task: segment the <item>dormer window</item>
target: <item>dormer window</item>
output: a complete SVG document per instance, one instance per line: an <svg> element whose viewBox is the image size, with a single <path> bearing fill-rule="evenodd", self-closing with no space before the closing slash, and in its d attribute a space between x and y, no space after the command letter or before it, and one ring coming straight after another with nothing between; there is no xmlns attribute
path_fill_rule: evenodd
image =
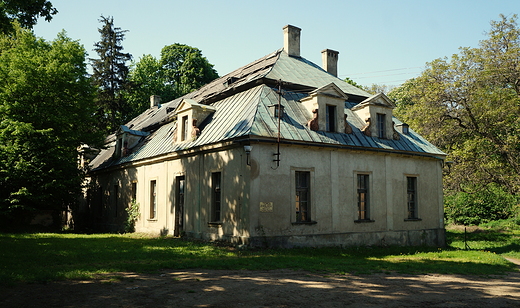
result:
<svg viewBox="0 0 520 308"><path fill-rule="evenodd" d="M327 85L310 92L309 96L302 99L301 102L313 117L307 124L309 129L330 132L345 132L345 102L348 98L344 92L337 86L333 82Z"/></svg>
<svg viewBox="0 0 520 308"><path fill-rule="evenodd" d="M337 118L336 111L336 106L332 105L327 105L326 108L326 131L329 132L336 132L336 116Z"/></svg>
<svg viewBox="0 0 520 308"><path fill-rule="evenodd" d="M118 158L124 157L131 153L131 149L135 147L143 137L149 135L149 133L136 130L131 130L126 126L122 125L117 132L117 137L114 155L117 159Z"/></svg>
<svg viewBox="0 0 520 308"><path fill-rule="evenodd" d="M401 132L403 134L408 135L409 133L409 128L408 124L404 123L400 124L397 124L396 127L397 131Z"/></svg>
<svg viewBox="0 0 520 308"><path fill-rule="evenodd" d="M376 135L380 138L386 138L386 116L385 114L377 113L377 129L378 135Z"/></svg>
<svg viewBox="0 0 520 308"><path fill-rule="evenodd" d="M284 114L284 106L280 104L281 105L275 104L273 105L268 106L271 115L276 118L282 118Z"/></svg>
<svg viewBox="0 0 520 308"><path fill-rule="evenodd" d="M378 137L378 138L387 139L395 138L394 133L393 135L394 130L392 118L392 109L395 108L395 104L383 93L379 93L365 100L350 109L360 118L363 119L367 122L367 126L363 129L363 133L367 136Z"/></svg>
<svg viewBox="0 0 520 308"><path fill-rule="evenodd" d="M188 122L188 116L186 115L187 116L183 116L182 119L181 141L184 141L188 139L188 127L189 129Z"/></svg>
<svg viewBox="0 0 520 308"><path fill-rule="evenodd" d="M200 104L191 99L183 99L176 108L175 114L177 118L177 129L174 142L183 142L195 140L200 134L200 128L198 127L208 116L216 111L215 107L207 105Z"/></svg>

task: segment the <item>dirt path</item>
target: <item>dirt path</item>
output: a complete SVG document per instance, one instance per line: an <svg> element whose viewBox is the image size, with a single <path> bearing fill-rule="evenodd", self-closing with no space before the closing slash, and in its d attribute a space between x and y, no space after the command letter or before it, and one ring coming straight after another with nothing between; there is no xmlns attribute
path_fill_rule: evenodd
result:
<svg viewBox="0 0 520 308"><path fill-rule="evenodd" d="M188 271L166 271L162 274L150 275L123 273L111 278L104 277L94 281L66 281L43 284L28 284L0 290L0 307L301 307L435 307L520 307L520 273L512 273L508 275L488 278L469 276L445 275L406 275L382 274L361 276L347 275L324 275L300 271L283 270L269 271L186 270Z"/></svg>

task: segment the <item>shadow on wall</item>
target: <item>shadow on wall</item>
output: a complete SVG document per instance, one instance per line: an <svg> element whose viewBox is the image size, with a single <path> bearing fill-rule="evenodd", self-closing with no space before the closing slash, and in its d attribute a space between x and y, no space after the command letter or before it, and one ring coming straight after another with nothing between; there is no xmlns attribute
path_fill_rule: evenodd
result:
<svg viewBox="0 0 520 308"><path fill-rule="evenodd" d="M80 232L117 232L121 233L125 232L129 217L128 209L131 205L136 193L136 186L132 183L137 183L137 173L136 169L125 169L120 171L97 175L92 177L85 187L85 193L77 208L71 210L71 216L69 220L69 227L75 231Z"/></svg>

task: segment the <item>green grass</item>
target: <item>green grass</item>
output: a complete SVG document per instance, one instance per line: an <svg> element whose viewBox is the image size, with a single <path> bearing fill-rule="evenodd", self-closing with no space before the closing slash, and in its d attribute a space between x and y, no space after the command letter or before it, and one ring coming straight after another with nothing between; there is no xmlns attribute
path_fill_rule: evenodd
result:
<svg viewBox="0 0 520 308"><path fill-rule="evenodd" d="M459 231L447 231L448 240L452 243L447 248L417 247L362 247L340 248L252 249L241 250L197 241L189 241L167 237L152 238L137 234L123 235L106 234L90 235L64 234L0 234L0 284L11 284L27 282L41 282L66 279L93 279L99 274L107 274L121 272L151 273L169 269L241 269L256 270L289 269L341 274L347 273L360 274L399 272L397 273L437 273L486 275L501 274L517 270L517 266L505 261L501 255L520 258L520 240L518 231L501 232L493 231L468 234L466 237L471 250L464 250L464 233Z"/></svg>

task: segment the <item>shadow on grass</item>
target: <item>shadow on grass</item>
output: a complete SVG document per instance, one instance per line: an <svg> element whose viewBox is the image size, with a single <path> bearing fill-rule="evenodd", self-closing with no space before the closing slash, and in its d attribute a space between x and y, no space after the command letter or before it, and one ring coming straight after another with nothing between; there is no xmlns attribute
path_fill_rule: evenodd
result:
<svg viewBox="0 0 520 308"><path fill-rule="evenodd" d="M119 272L151 273L166 269L192 269L263 270L284 269L303 270L317 272L366 274L383 272L416 273L470 274L483 275L499 274L517 269L514 265L504 261L498 255L488 261L476 261L480 256L465 258L446 254L446 250L429 247L392 247L311 248L240 250L230 247L173 238L141 238L133 236L102 235L22 234L20 235L0 235L1 253L0 283L5 284L72 279L90 279L97 274Z"/></svg>

